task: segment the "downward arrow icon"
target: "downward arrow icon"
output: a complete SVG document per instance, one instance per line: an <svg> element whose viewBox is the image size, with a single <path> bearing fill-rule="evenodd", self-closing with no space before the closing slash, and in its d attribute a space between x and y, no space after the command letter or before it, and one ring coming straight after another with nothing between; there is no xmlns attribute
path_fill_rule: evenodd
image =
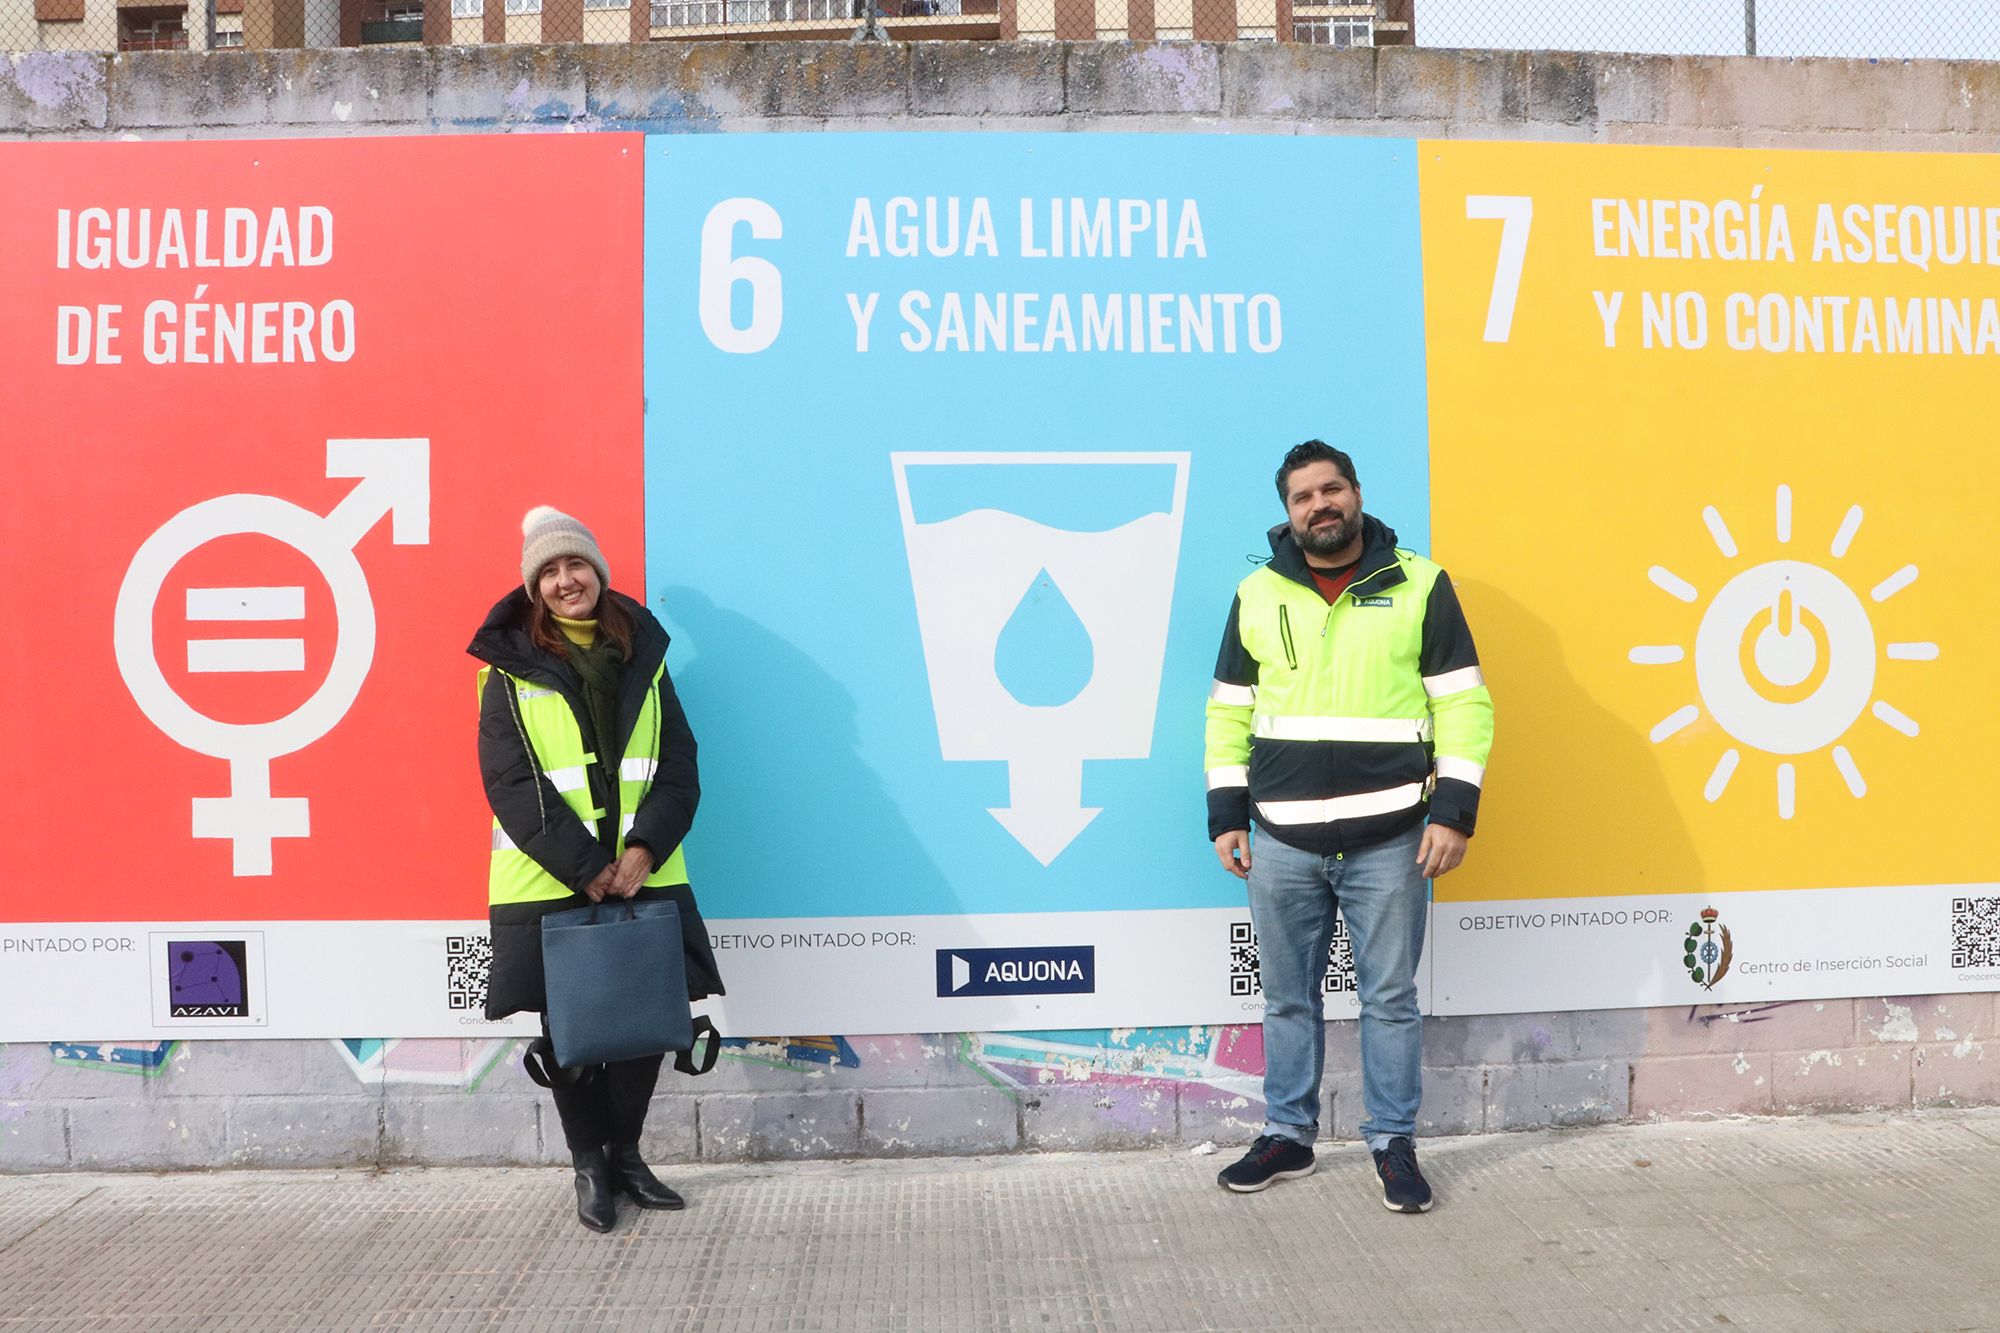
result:
<svg viewBox="0 0 2000 1333"><path fill-rule="evenodd" d="M1081 758L1033 756L1008 760L1010 807L987 809L1009 834L1044 866L1050 865L1102 810L1081 806Z"/></svg>

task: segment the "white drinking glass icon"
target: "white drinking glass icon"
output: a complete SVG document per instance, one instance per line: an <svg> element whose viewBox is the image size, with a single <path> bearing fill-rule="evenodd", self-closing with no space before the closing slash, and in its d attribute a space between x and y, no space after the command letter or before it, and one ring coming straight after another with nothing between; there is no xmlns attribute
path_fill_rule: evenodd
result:
<svg viewBox="0 0 2000 1333"><path fill-rule="evenodd" d="M230 795L192 799L192 836L230 840L234 876L270 875L273 839L309 836L308 800L271 795L270 762L304 748L331 730L352 706L372 663L376 634L375 609L363 570L352 549L363 534L389 515L395 544L429 543L428 441L423 439L327 440L327 477L359 479L353 489L324 517L273 495L232 494L202 501L173 516L140 545L122 582L114 613L114 649L119 670L140 709L164 734L185 748L229 762ZM174 690L157 660L153 613L170 571L188 555L213 540L255 533L291 546L312 561L331 589L338 635L324 682L306 701L286 717L260 723L223 723L196 710ZM188 671L220 674L304 670L303 639L260 636L186 641ZM185 606L189 621L287 622L303 619L303 587L189 588Z"/></svg>
<svg viewBox="0 0 2000 1333"><path fill-rule="evenodd" d="M989 811L1036 860L1050 865L1101 811L1082 802L1083 761L1144 759L1150 752L1183 525L1189 458L1188 453L985 453L897 452L890 454L942 759L1007 762L1010 804Z"/></svg>

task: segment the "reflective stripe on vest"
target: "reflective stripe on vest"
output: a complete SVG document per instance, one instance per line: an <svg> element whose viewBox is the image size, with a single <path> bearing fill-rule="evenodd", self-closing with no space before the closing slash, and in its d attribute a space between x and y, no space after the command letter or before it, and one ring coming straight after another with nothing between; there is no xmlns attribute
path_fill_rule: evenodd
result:
<svg viewBox="0 0 2000 1333"><path fill-rule="evenodd" d="M1431 738L1432 721L1428 716L1417 718L1390 718L1256 715L1253 719L1252 735L1261 739L1296 741L1337 741L1399 743L1421 742Z"/></svg>
<svg viewBox="0 0 2000 1333"><path fill-rule="evenodd" d="M1257 801L1257 809L1267 822L1280 826L1314 824L1386 814L1411 808L1423 801L1424 783L1411 783L1379 791L1315 800Z"/></svg>
<svg viewBox="0 0 2000 1333"><path fill-rule="evenodd" d="M559 692L500 673L513 690L513 712L522 741L567 808L595 838L605 811L592 806L587 768L599 758L584 748L580 727L567 701ZM617 770L621 819L614 854L622 854L639 805L648 792L658 770L660 734L659 687L664 665L654 675ZM496 818L492 823L488 902L495 904L535 902L569 897L571 890L515 845ZM643 882L648 886L668 886L688 883L683 851L677 845L662 860L658 869ZM498 668L482 667L479 676L481 697L490 673ZM561 817L558 811L548 810L544 818Z"/></svg>
<svg viewBox="0 0 2000 1333"><path fill-rule="evenodd" d="M1231 765L1207 769L1206 774L1207 786L1210 791L1232 787L1247 787L1249 779L1249 770L1247 765Z"/></svg>
<svg viewBox="0 0 2000 1333"><path fill-rule="evenodd" d="M1211 700L1228 706L1251 707L1256 703L1256 687L1252 685L1236 685L1215 678L1212 682L1209 696Z"/></svg>
<svg viewBox="0 0 2000 1333"><path fill-rule="evenodd" d="M1464 781L1476 787L1483 785L1484 766L1474 761L1457 757L1440 755L1436 758L1435 767L1436 777Z"/></svg>

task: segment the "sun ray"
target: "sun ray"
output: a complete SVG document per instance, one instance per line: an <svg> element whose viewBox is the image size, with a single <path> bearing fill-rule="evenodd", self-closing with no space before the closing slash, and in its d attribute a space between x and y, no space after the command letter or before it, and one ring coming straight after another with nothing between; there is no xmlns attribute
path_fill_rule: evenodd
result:
<svg viewBox="0 0 2000 1333"><path fill-rule="evenodd" d="M1693 705L1687 705L1677 710L1654 726L1649 734L1651 740L1655 743L1661 742L1685 728L1699 717L1699 709Z"/></svg>
<svg viewBox="0 0 2000 1333"><path fill-rule="evenodd" d="M1919 733L1919 724L1909 717L1885 702L1879 700L1873 703L1871 710L1875 717L1903 735L1914 737Z"/></svg>
<svg viewBox="0 0 2000 1333"><path fill-rule="evenodd" d="M1725 557L1733 559L1738 555L1738 549L1735 541L1718 509L1711 504L1703 509L1702 518L1718 548Z"/></svg>
<svg viewBox="0 0 2000 1333"><path fill-rule="evenodd" d="M1789 543L1792 535L1792 494L1790 486L1781 484L1776 490L1776 538L1781 543Z"/></svg>
<svg viewBox="0 0 2000 1333"><path fill-rule="evenodd" d="M1789 820L1794 817L1795 811L1796 778L1794 765L1787 762L1778 764L1776 771L1778 812L1782 819Z"/></svg>
<svg viewBox="0 0 2000 1333"><path fill-rule="evenodd" d="M1699 590L1693 585L1661 566L1656 565L1649 568L1648 577L1655 585L1683 602L1692 603L1700 596Z"/></svg>
<svg viewBox="0 0 2000 1333"><path fill-rule="evenodd" d="M1685 649L1679 645L1641 645L1630 648L1627 659L1636 664L1655 665L1670 664L1682 661L1685 655Z"/></svg>
<svg viewBox="0 0 2000 1333"><path fill-rule="evenodd" d="M1932 661L1937 659L1939 655L1938 645L1930 642L1893 642L1886 645L1886 655L1893 660L1918 661Z"/></svg>
<svg viewBox="0 0 2000 1333"><path fill-rule="evenodd" d="M1857 533L1863 519L1863 509L1856 505L1849 508L1832 542L1831 553L1834 558L1843 558Z"/></svg>
<svg viewBox="0 0 2000 1333"><path fill-rule="evenodd" d="M1914 582L1919 574L1918 567L1913 564L1907 564L1877 585L1871 591L1870 595L1875 602L1883 602Z"/></svg>
<svg viewBox="0 0 2000 1333"><path fill-rule="evenodd" d="M1740 755L1736 749L1731 748L1724 751L1718 760L1704 788L1704 796L1711 803L1718 801L1725 791L1739 763Z"/></svg>
<svg viewBox="0 0 2000 1333"><path fill-rule="evenodd" d="M1834 762L1852 795L1857 798L1867 795L1867 786L1849 751L1843 746L1837 745L1832 747L1831 754Z"/></svg>

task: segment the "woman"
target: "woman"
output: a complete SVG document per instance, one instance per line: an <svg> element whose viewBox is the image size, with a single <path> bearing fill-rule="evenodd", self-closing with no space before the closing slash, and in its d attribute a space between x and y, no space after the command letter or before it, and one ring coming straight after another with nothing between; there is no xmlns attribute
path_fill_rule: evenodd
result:
<svg viewBox="0 0 2000 1333"><path fill-rule="evenodd" d="M680 911L690 1001L724 993L679 850L699 803L696 745L663 664L669 636L644 606L610 589L608 566L591 532L574 518L542 505L523 518L522 582L494 606L467 650L485 664L480 671L479 759L493 820L489 902L493 957L486 1010L489 1020L547 1008L541 952L540 921L546 913L610 899L671 899ZM575 1168L578 1218L589 1229L608 1232L616 1220L615 1193L623 1192L644 1208L680 1209L685 1201L656 1178L640 1156L639 1139L663 1058L655 1056L578 1069L555 1067L545 1033L528 1051L529 1071L549 1083Z"/></svg>

